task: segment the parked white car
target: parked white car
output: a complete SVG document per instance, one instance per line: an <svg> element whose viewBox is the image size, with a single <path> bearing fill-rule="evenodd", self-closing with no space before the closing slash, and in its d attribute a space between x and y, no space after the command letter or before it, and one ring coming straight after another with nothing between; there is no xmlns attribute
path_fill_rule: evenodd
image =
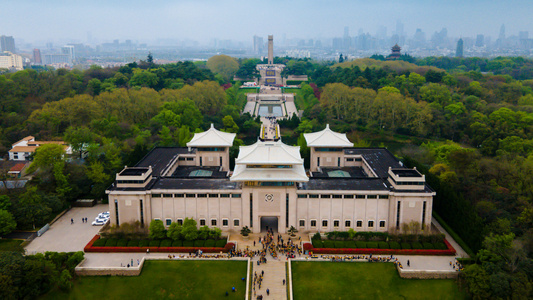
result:
<svg viewBox="0 0 533 300"><path fill-rule="evenodd" d="M107 223L108 220L107 219L105 220L96 219L96 220L92 222L92 225L95 226L102 226L106 223Z"/></svg>
<svg viewBox="0 0 533 300"><path fill-rule="evenodd" d="M98 217L101 218L109 218L110 214L109 212L103 212L99 214Z"/></svg>

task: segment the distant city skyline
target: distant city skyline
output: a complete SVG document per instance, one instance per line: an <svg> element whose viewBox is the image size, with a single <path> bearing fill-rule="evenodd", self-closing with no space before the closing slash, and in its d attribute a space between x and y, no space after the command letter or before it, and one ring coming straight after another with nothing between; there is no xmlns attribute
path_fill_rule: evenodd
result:
<svg viewBox="0 0 533 300"><path fill-rule="evenodd" d="M18 41L43 45L50 41L89 43L98 43L129 39L139 42L154 42L158 40L194 40L206 45L214 39L241 41L251 45L254 34L265 39L269 33L275 35L279 41L283 35L287 38L316 39L344 37L346 26L350 36L357 36L359 32L391 36L396 30L398 20L402 22L405 35L411 38L419 28L425 33L425 38L430 39L433 34L446 28L448 37L469 37L475 39L479 33L497 40L503 23L506 36L519 36L520 32L533 31L533 6L526 0L497 1L493 0L473 0L465 2L457 0L439 1L407 0L403 1L377 0L370 3L366 1L315 0L273 1L241 0L220 1L212 0L184 0L180 1L154 0L148 3L140 0L116 1L95 0L82 3L63 0L34 1L26 0L7 0L0 11L0 35L12 36Z"/></svg>

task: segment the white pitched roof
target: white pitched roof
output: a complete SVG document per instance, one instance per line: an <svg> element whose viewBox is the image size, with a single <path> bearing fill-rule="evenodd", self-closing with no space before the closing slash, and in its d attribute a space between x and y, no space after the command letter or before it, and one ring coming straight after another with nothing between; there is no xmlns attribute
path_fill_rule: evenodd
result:
<svg viewBox="0 0 533 300"><path fill-rule="evenodd" d="M242 164L235 166L233 174L230 178L230 181L249 181L284 182L306 182L310 180L307 176L303 165L295 165L291 168L255 168L251 169L246 167L246 165Z"/></svg>
<svg viewBox="0 0 533 300"><path fill-rule="evenodd" d="M233 141L237 133L228 133L220 131L214 128L213 124L211 124L211 128L205 132L199 133L195 133L191 141L187 143L187 147L230 147L233 145Z"/></svg>
<svg viewBox="0 0 533 300"><path fill-rule="evenodd" d="M353 147L353 143L352 143L347 139L346 134L343 134L332 131L329 127L329 124L327 124L326 128L322 131L311 133L304 133L304 137L306 140L308 147Z"/></svg>
<svg viewBox="0 0 533 300"><path fill-rule="evenodd" d="M299 150L300 146L290 146L283 143L280 140L275 142L272 141L268 142L259 141L252 145L248 146L241 146L239 149L239 154L235 162L236 165L241 164L264 164L268 165L283 164L287 165L298 164L303 164L303 160L301 157Z"/></svg>

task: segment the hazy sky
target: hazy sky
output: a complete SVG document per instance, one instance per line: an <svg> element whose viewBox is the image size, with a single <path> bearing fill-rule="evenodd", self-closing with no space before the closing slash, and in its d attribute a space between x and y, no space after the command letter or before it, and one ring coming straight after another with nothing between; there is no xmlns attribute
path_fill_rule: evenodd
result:
<svg viewBox="0 0 533 300"><path fill-rule="evenodd" d="M253 34L264 36L273 34L280 39L283 33L289 38L297 37L308 38L342 36L344 26L349 26L351 37L361 29L374 35L379 25L387 26L387 36L395 30L396 20L401 20L405 25L405 31L410 36L420 27L428 38L443 27L447 27L449 36L473 36L480 33L497 38L501 24L505 24L507 36L516 35L522 30L530 31L533 37L533 0L396 0L262 0L153 0L149 1L131 0L0 0L0 35L11 35L26 42L42 42L47 40L70 39L86 43L88 32L99 42L115 39L132 39L136 41L152 41L158 39L191 39L205 42L214 38L251 41Z"/></svg>

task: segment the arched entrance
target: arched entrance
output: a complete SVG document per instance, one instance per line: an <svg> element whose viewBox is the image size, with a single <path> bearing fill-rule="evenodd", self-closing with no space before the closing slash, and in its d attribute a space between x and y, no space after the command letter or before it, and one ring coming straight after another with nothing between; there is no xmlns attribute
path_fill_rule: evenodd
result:
<svg viewBox="0 0 533 300"><path fill-rule="evenodd" d="M273 231L277 233L278 231L278 217L272 217L265 216L261 217L261 232L265 232L267 231L267 227L268 225L268 229L273 229Z"/></svg>

